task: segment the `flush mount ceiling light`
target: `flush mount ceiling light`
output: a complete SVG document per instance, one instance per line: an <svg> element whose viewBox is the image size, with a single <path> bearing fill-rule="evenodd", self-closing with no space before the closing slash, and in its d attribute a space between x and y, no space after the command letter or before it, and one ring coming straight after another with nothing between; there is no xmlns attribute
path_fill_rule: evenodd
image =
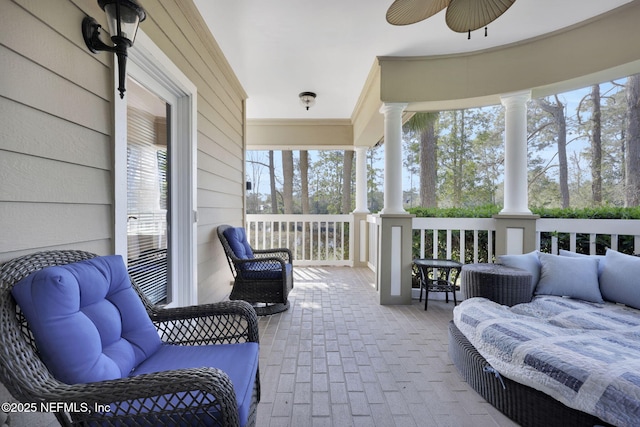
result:
<svg viewBox="0 0 640 427"><path fill-rule="evenodd" d="M500 16L513 4L516 0L395 0L389 8L386 15L387 21L393 25L409 25L426 19L447 8L445 19L447 24L452 31L463 33L472 31L486 26Z"/></svg>
<svg viewBox="0 0 640 427"><path fill-rule="evenodd" d="M306 110L310 110L308 109L315 104L316 93L312 92L301 92L299 95L300 100L302 104L306 109Z"/></svg>
<svg viewBox="0 0 640 427"><path fill-rule="evenodd" d="M115 53L118 60L119 84L118 89L120 93L120 98L124 98L126 75L126 71L127 49L133 45L138 28L140 22L144 21L146 17L146 13L136 0L98 0L98 4L105 12L107 16L107 22L112 41L115 46L110 46L101 41L100 36L100 26L94 18L88 16L83 19L82 26L83 37L87 46L92 53L96 54L100 51L106 51Z"/></svg>

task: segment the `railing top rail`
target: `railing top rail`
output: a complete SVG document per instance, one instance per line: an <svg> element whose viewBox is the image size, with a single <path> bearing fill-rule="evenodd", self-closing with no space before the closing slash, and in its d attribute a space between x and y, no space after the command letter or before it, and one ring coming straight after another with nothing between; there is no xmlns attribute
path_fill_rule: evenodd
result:
<svg viewBox="0 0 640 427"><path fill-rule="evenodd" d="M424 217L413 218L412 225L414 229L426 229L433 228L437 229L472 230L476 229L489 230L495 230L495 220L492 218L446 218Z"/></svg>
<svg viewBox="0 0 640 427"><path fill-rule="evenodd" d="M628 219L577 219L555 218L543 218L537 220L536 227L536 231L541 232L581 233L590 234L608 234L631 235L640 235L640 220Z"/></svg>
<svg viewBox="0 0 640 427"><path fill-rule="evenodd" d="M247 214L246 217L247 221L256 221L291 222L298 221L296 222L307 221L334 221L349 222L353 220L353 215L349 214Z"/></svg>

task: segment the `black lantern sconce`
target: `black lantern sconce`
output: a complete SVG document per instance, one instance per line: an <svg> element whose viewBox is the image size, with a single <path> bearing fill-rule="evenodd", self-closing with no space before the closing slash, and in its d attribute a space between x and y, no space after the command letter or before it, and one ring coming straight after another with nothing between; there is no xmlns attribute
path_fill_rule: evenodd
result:
<svg viewBox="0 0 640 427"><path fill-rule="evenodd" d="M100 26L94 18L86 16L82 23L82 30L84 39L87 46L92 53L96 54L100 51L106 51L115 53L118 59L119 89L121 100L124 96L126 76L127 49L133 45L138 28L140 22L144 21L146 14L143 8L134 0L98 0L98 4L105 12L107 16L108 27L114 46L110 46L104 43L100 40Z"/></svg>

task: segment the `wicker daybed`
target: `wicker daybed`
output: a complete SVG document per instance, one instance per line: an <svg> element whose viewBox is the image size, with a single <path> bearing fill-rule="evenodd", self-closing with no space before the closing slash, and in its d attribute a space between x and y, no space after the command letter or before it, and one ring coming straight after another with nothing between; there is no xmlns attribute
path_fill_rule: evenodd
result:
<svg viewBox="0 0 640 427"><path fill-rule="evenodd" d="M471 268L471 287L463 282L460 287L472 293L456 308L448 329L450 357L464 379L485 399L508 417L523 426L640 426L640 356L637 337L640 333L640 295L637 291L637 279L640 275L640 259L608 249L606 256L582 256L561 251L562 256L537 253L525 254L512 258L507 266L523 268L532 276L531 296L523 301L514 300L508 304L491 300L490 295L503 295L489 288L477 289L479 274L489 274L490 267ZM497 266L493 268L505 277L488 282L507 284L514 272Z"/></svg>
<svg viewBox="0 0 640 427"><path fill-rule="evenodd" d="M488 402L512 420L524 427L528 426L535 427L573 427L598 426L611 426L609 424L592 415L570 408L542 392L495 374L486 360L473 346L451 321L449 325L449 355L454 364L466 382Z"/></svg>

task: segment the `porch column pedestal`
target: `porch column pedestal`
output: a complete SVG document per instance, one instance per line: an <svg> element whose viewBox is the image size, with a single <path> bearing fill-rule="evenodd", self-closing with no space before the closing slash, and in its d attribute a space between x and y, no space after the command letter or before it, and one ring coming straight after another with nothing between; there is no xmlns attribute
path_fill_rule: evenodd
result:
<svg viewBox="0 0 640 427"><path fill-rule="evenodd" d="M353 245L350 250L352 251L353 267L368 267L369 255L369 238L367 218L368 213L352 212L353 220L353 237L351 241Z"/></svg>
<svg viewBox="0 0 640 427"><path fill-rule="evenodd" d="M406 214L378 214L379 225L378 230L379 235L377 253L376 279L380 305L410 305L412 294L412 220L414 215Z"/></svg>
<svg viewBox="0 0 640 427"><path fill-rule="evenodd" d="M504 185L504 207L500 213L494 216L496 223L496 255L526 253L536 249L536 225L537 215L533 215L528 207L527 156L527 102L531 96L530 91L524 91L503 95L500 99L505 108L505 162Z"/></svg>

